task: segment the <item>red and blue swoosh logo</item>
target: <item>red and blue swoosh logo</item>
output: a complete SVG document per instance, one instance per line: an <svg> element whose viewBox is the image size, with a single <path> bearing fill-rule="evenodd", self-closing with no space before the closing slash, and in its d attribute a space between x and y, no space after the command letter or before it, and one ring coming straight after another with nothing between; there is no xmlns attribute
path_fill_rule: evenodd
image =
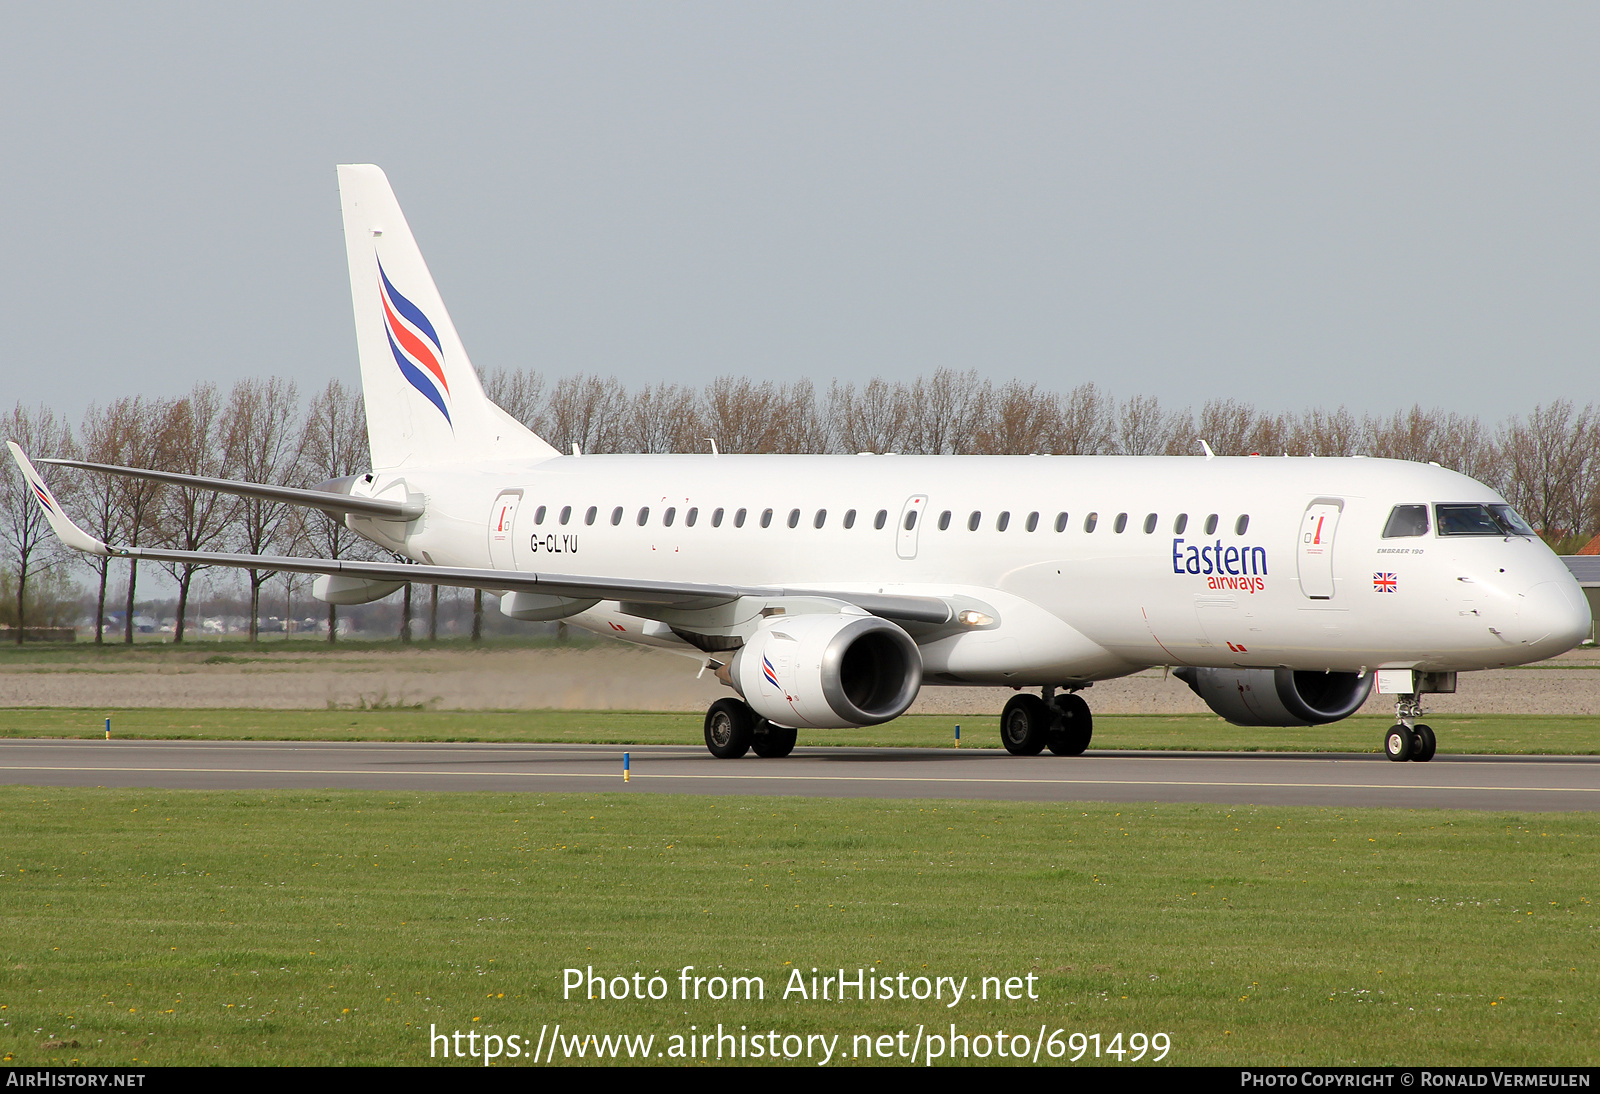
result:
<svg viewBox="0 0 1600 1094"><path fill-rule="evenodd" d="M443 367L443 351L434 327L422 310L398 292L389 280L379 260L380 291L387 337L395 360L404 378L434 405L453 426L448 405L450 395Z"/></svg>
<svg viewBox="0 0 1600 1094"><path fill-rule="evenodd" d="M766 680L781 691L783 690L777 679L773 665L768 657L763 656L763 674Z"/></svg>

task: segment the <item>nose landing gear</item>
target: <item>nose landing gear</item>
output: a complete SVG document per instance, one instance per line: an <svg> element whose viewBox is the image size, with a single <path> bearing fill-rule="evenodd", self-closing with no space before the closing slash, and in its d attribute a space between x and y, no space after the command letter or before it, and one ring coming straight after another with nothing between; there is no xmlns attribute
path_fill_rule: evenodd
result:
<svg viewBox="0 0 1600 1094"><path fill-rule="evenodd" d="M1437 740L1433 730L1428 725L1416 722L1423 713L1420 700L1416 694L1403 694L1397 697L1397 723L1386 732L1384 740L1384 752L1388 759L1395 762L1429 762L1436 753Z"/></svg>

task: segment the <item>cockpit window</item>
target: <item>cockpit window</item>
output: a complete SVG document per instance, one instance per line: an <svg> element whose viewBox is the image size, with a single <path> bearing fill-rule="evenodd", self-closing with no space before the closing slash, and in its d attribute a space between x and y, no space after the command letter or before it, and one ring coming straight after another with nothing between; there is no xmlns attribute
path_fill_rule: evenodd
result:
<svg viewBox="0 0 1600 1094"><path fill-rule="evenodd" d="M1397 538L1421 536L1429 532L1429 523L1426 505L1398 505L1393 508L1383 531L1383 538Z"/></svg>
<svg viewBox="0 0 1600 1094"><path fill-rule="evenodd" d="M1536 537L1537 533L1513 507L1507 504L1492 504L1487 507L1502 527L1507 529L1507 534L1531 537Z"/></svg>
<svg viewBox="0 0 1600 1094"><path fill-rule="evenodd" d="M1514 536L1535 536L1534 532L1512 507L1503 504L1435 504L1435 513L1438 535Z"/></svg>

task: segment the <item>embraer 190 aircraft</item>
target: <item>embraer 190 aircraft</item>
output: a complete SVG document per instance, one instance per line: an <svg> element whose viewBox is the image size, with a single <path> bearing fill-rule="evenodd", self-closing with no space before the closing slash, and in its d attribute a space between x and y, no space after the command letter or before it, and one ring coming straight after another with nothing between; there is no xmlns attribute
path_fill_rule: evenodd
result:
<svg viewBox="0 0 1600 1094"><path fill-rule="evenodd" d="M604 635L691 655L739 695L714 702L705 719L706 745L717 758L787 756L801 728L873 726L903 714L925 685L990 685L1019 691L1004 707L1000 736L1012 754L1081 754L1091 741L1092 715L1081 693L1095 682L1168 665L1217 713L1238 726L1302 726L1333 722L1356 712L1373 689L1396 694L1397 722L1384 736L1390 760L1430 760L1437 739L1418 719L1422 694L1454 691L1458 672L1534 662L1572 648L1589 629L1588 605L1568 570L1506 501L1481 483L1436 466L1367 458L1114 457L564 455L487 400L383 171L364 164L338 170L373 471L304 490L62 460L48 462L292 502L341 516L350 528L398 557L390 563L176 551L102 544L71 522L22 450L10 445L56 533L73 548L94 554L317 574L313 595L335 604L367 603L411 581L498 592L501 612L518 620L566 620Z"/></svg>

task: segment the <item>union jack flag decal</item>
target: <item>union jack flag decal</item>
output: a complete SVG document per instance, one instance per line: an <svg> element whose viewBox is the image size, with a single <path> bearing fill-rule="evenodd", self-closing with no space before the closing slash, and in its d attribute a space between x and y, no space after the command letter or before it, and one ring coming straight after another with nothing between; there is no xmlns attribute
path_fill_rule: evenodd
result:
<svg viewBox="0 0 1600 1094"><path fill-rule="evenodd" d="M1374 573L1373 580L1373 588L1375 592L1384 593L1394 593L1397 588L1397 579L1395 574L1391 572Z"/></svg>

